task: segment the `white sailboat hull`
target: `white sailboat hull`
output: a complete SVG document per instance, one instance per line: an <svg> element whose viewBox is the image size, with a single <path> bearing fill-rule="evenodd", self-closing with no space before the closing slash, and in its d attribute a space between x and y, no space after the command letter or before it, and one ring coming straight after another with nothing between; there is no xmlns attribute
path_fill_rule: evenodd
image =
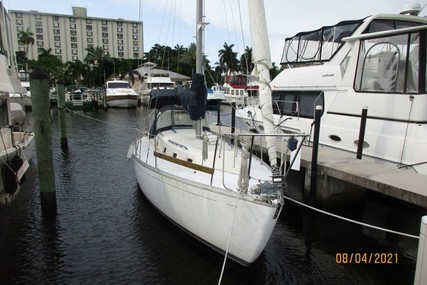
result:
<svg viewBox="0 0 427 285"><path fill-rule="evenodd" d="M144 137L130 147L129 155L132 159L138 183L143 193L154 206L165 216L181 228L209 246L222 253L226 252L231 228L232 230L231 239L228 252L228 256L240 264L247 265L254 262L258 257L265 247L275 226L282 207L280 203L270 203L257 199L256 195L246 194L240 194L236 191L224 189L223 184L235 189L236 174L229 174L223 178L220 170L216 170L210 186L211 175L152 156L153 148L151 141L151 154L150 152L150 140ZM255 179L251 179L250 185L256 184ZM218 161L218 168L222 167ZM253 164L258 164L254 159ZM231 165L230 161L225 165ZM212 150L208 155L212 155Z"/></svg>

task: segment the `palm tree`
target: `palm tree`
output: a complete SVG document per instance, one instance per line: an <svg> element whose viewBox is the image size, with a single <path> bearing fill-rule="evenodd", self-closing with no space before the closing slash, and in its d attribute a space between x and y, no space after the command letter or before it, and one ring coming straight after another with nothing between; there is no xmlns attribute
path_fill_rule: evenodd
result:
<svg viewBox="0 0 427 285"><path fill-rule="evenodd" d="M135 71L134 61L132 60L126 60L124 65L122 65L120 66L118 71L120 75L120 79L122 79L128 75L129 81L133 86L135 82L135 76L140 82L142 78L142 77L138 71L136 69Z"/></svg>
<svg viewBox="0 0 427 285"><path fill-rule="evenodd" d="M99 80L100 78L99 74L105 73L105 68L105 63L108 62L112 61L111 57L107 54L105 52L103 48L98 46L99 47L96 47L90 46L86 48L87 54L84 60L87 64L91 64L93 66L94 70L97 69L98 77L96 81L98 82L101 81L103 82L105 79L104 77L104 80Z"/></svg>
<svg viewBox="0 0 427 285"><path fill-rule="evenodd" d="M228 70L232 71L236 71L238 69L238 65L237 52L233 51L234 44L229 45L225 43L224 42L223 49L218 51L219 60L219 64L228 71Z"/></svg>
<svg viewBox="0 0 427 285"><path fill-rule="evenodd" d="M82 79L85 74L86 74L88 70L88 66L86 64L79 60L74 60L76 61L69 61L65 63L65 77L73 83L81 84Z"/></svg>
<svg viewBox="0 0 427 285"><path fill-rule="evenodd" d="M248 45L245 49L245 53L241 56L240 60L240 64L242 71L246 74L251 72L251 71L254 67L252 61L252 48L249 48Z"/></svg>
<svg viewBox="0 0 427 285"><path fill-rule="evenodd" d="M28 26L26 30L27 31L20 31L18 36L19 38L19 44L24 45L25 45L25 51L28 57L29 46L31 45L34 45L35 41L33 35L34 35L30 30Z"/></svg>

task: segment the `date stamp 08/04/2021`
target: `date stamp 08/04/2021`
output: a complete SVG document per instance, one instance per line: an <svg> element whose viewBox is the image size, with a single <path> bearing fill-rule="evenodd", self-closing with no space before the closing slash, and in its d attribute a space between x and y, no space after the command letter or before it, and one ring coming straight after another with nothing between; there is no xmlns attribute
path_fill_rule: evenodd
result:
<svg viewBox="0 0 427 285"><path fill-rule="evenodd" d="M339 252L335 254L335 260L336 264L393 264L398 264L398 253L381 253L365 252L367 253L359 252Z"/></svg>

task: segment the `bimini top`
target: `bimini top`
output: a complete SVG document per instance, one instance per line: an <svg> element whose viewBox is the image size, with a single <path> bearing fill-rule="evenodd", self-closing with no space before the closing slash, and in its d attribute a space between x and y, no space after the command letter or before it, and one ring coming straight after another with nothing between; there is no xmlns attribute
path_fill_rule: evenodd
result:
<svg viewBox="0 0 427 285"><path fill-rule="evenodd" d="M281 61L281 65L286 64L296 66L301 64L316 63L322 63L331 60L339 50L345 43L345 38L388 31L394 31L407 28L426 25L427 21L425 18L416 16L378 14L380 15L371 16L358 20L343 21L331 26L325 26L316 30L298 33L294 36L285 39L285 43ZM362 30L357 31L362 24L365 24Z"/></svg>
<svg viewBox="0 0 427 285"><path fill-rule="evenodd" d="M285 44L281 62L282 64L300 63L318 61L329 61L341 46L344 43L342 39L349 36L363 23L363 18L362 20L346 21L339 22L338 24L331 26L325 26L319 29L311 31L297 33L295 36L285 39Z"/></svg>

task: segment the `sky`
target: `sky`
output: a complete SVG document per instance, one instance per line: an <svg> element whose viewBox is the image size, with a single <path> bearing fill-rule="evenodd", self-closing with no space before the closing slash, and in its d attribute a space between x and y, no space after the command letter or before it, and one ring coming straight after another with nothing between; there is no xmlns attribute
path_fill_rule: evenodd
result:
<svg viewBox="0 0 427 285"><path fill-rule="evenodd" d="M195 41L196 27L196 0L2 0L6 9L13 10L35 11L71 15L73 6L86 7L88 17L96 17L142 21L144 26L144 52L149 51L156 43L167 46L174 47L180 45L187 47ZM292 36L299 32L314 30L324 26L333 25L343 20L361 19L370 15L382 13L400 13L406 4L414 3L410 0L310 0L264 0L270 46L271 60L279 66L285 38ZM251 46L247 5L247 0L205 0L205 22L210 23L205 27L204 40L204 53L213 65L218 61L218 51L222 49L225 42L229 45L234 44L233 50L238 53L238 58L243 54L246 46ZM427 0L417 2L423 7L427 4ZM427 15L427 7L419 15Z"/></svg>

